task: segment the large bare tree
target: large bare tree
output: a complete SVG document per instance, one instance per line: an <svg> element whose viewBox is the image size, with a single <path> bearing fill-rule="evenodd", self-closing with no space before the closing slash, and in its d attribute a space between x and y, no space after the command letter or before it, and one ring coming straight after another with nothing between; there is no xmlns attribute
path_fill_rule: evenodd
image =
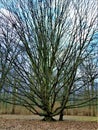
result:
<svg viewBox="0 0 98 130"><path fill-rule="evenodd" d="M74 84L78 81L79 84L81 80L78 75L79 69L80 64L91 54L92 50L89 49L89 46L93 40L93 36L96 32L97 20L97 9L95 0L90 1L88 0L60 0L62 1L56 0L13 0L9 3L5 0L2 1L2 2L6 8L11 14L8 19L10 23L18 37L21 42L20 43L21 49L23 50L13 62L13 68L16 74L17 75L11 75L15 80L17 84L15 86L12 81L8 78L9 84L13 89L13 84L17 91L12 92L12 89L5 89L5 91L15 95L17 101L14 103L21 105L25 107L33 113L42 116L44 116L44 120L54 120L53 117L60 114L59 120L63 120L63 111L74 106L72 105L69 106L68 102L71 100L73 94L82 92L83 87ZM97 97L95 96L90 99L85 98L85 100L81 100L81 102L75 104L74 107L86 104L88 102ZM14 102L10 99L6 101L12 103Z"/></svg>

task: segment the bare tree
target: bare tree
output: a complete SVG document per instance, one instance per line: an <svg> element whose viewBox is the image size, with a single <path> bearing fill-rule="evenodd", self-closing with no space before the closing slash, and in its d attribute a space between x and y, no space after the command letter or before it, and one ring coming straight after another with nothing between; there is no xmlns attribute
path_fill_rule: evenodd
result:
<svg viewBox="0 0 98 130"><path fill-rule="evenodd" d="M2 4L6 5L7 10L14 15L8 19L18 36L21 42L21 46L25 51L20 53L18 57L14 60L13 65L14 71L20 76L15 78L15 74L11 76L16 79L17 83L15 87L17 89L17 93L11 91L11 89L8 90L4 89L8 92L15 95L17 98L16 104L21 105L25 107L33 113L42 116L44 116L44 120L54 120L52 116L60 115L59 120L63 120L63 114L64 110L68 108L73 107L73 105L68 106L68 101L72 98L73 93L82 91L83 87L79 86L73 87L78 78L77 77L78 69L81 63L93 52L88 49L90 44L93 39L93 36L96 30L96 23L97 13L95 1L83 0L73 0L75 1L67 0L61 0L63 1L56 0L50 1L44 0L39 1L35 0L19 0L11 1L10 6L6 4L6 0L4 0ZM86 99L75 105L74 107L78 105L82 105L96 97L92 97L90 100ZM11 84L11 88L13 87L13 83L9 80L9 84ZM8 103L14 103L9 98Z"/></svg>
<svg viewBox="0 0 98 130"><path fill-rule="evenodd" d="M13 68L13 63L16 57L17 57L19 53L19 48L18 50L19 46L18 48L19 42L18 35L16 35L15 31L13 29L8 19L7 18L6 14L1 12L0 15L0 89L1 95L3 98L7 98L6 91L5 93L4 87L6 87L6 89L9 89L8 80L7 82L8 78L7 80L8 76L10 79L10 74L14 72L12 72ZM2 100L1 101L2 103ZM4 105L5 107L5 104ZM7 108L7 105L6 106Z"/></svg>
<svg viewBox="0 0 98 130"><path fill-rule="evenodd" d="M91 98L92 96L93 98L95 94L97 96L95 83L96 83L97 78L98 80L98 47L96 46L93 51L91 55L85 60L83 62L80 67L80 71L82 78L83 81L85 85L84 84L86 91L85 89L85 94L84 94L85 96ZM96 115L95 112L96 114L95 110L96 111L95 107L96 109L95 105L97 104L97 100L91 100L93 101L89 102L89 109L90 115L96 116L94 115ZM95 39L93 43L91 43L91 45L92 47L94 43L95 44L97 45L98 43L98 39L96 42L96 40L98 36L95 38L93 39Z"/></svg>

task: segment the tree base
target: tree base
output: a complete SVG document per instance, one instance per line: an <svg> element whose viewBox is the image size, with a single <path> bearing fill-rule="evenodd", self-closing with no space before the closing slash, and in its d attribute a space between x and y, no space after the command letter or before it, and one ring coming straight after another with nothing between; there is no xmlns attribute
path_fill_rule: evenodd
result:
<svg viewBox="0 0 98 130"><path fill-rule="evenodd" d="M63 121L63 112L61 112L59 117L59 121Z"/></svg>
<svg viewBox="0 0 98 130"><path fill-rule="evenodd" d="M55 121L57 120L52 117L47 117L49 116L45 117L41 120L44 121Z"/></svg>

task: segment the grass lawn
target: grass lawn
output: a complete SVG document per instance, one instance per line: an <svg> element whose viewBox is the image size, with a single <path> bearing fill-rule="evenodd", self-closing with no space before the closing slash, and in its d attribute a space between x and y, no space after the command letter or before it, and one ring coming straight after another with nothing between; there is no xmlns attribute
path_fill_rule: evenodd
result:
<svg viewBox="0 0 98 130"><path fill-rule="evenodd" d="M36 115L15 115L7 114L9 115L6 114L2 115L4 114L0 115L0 118L9 119L27 119L28 120L32 119L35 120L33 119L37 120L35 119L40 120L44 117L40 117ZM98 122L98 117L84 116L66 116L68 115L64 116L64 120L67 120L72 121L70 120L75 121L93 121ZM57 119L58 119L58 116L53 117Z"/></svg>

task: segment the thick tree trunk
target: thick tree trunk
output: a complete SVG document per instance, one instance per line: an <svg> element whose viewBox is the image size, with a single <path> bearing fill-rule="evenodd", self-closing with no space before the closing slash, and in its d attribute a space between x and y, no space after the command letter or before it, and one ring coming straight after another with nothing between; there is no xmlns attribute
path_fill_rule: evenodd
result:
<svg viewBox="0 0 98 130"><path fill-rule="evenodd" d="M50 116L45 116L42 120L43 121L55 121L57 120L52 117Z"/></svg>
<svg viewBox="0 0 98 130"><path fill-rule="evenodd" d="M63 121L63 115L64 117L63 111L64 110L62 110L59 117L59 121Z"/></svg>

